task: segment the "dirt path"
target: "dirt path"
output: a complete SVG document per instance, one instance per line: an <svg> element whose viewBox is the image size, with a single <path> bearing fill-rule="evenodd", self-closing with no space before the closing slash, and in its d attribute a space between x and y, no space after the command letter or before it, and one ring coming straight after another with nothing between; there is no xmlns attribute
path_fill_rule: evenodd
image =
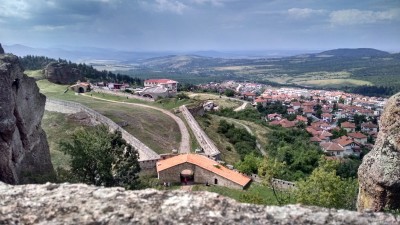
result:
<svg viewBox="0 0 400 225"><path fill-rule="evenodd" d="M111 100L101 98L87 95L83 93L83 97L84 96L105 101L110 102L135 106L143 107L152 109L157 110L169 116L173 119L175 120L179 127L181 135L181 141L179 149L180 154L181 153L190 153L190 139L188 130L183 121L178 117L174 115L174 114L167 110L156 107L143 104L135 103L122 102Z"/></svg>
<svg viewBox="0 0 400 225"><path fill-rule="evenodd" d="M243 104L235 109L234 110L235 112L239 111L244 110L249 102L243 102Z"/></svg>

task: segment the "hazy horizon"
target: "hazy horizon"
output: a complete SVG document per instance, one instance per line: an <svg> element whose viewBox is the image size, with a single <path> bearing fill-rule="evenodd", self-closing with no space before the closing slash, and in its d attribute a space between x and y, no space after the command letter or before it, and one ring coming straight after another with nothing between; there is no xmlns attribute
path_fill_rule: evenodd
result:
<svg viewBox="0 0 400 225"><path fill-rule="evenodd" d="M66 1L46 0L30 1L26 0L5 0L0 6L0 43L7 45L20 44L37 48L45 48L61 46L81 47L92 47L131 51L245 51L286 50L323 50L339 48L374 48L387 51L398 51L400 44L400 4L398 0L372 0L358 1L336 0L304 0L300 1L284 0L148 0L75 0Z"/></svg>

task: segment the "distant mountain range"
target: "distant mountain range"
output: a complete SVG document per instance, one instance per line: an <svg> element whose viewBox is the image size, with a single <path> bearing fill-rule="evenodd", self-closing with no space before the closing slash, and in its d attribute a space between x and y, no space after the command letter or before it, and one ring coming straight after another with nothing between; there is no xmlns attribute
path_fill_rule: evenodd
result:
<svg viewBox="0 0 400 225"><path fill-rule="evenodd" d="M248 51L188 51L184 52L172 51L159 51L161 52L151 51L147 52L143 51L125 51L103 48L94 48L90 47L80 48L64 46L63 47L45 48L33 48L28 46L16 44L17 45L3 45L6 52L10 52L19 56L32 55L45 56L58 59L59 58L70 60L74 62L82 62L94 60L114 60L127 63L135 63L146 59L171 55L195 55L205 57L219 58L236 59L243 59L266 58L290 56L307 53L315 53L320 51L310 50L270 50Z"/></svg>

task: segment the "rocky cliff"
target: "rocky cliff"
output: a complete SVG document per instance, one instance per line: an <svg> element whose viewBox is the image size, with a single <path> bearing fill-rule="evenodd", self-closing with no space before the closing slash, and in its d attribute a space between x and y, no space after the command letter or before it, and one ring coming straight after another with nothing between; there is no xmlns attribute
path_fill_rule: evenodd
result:
<svg viewBox="0 0 400 225"><path fill-rule="evenodd" d="M214 193L202 192L167 191L158 191L151 189L139 191L126 191L121 188L106 188L76 184L57 184L12 186L0 183L0 224L106 224L110 225L117 224L335 224L370 225L381 224L390 225L399 224L399 219L392 215L380 213L360 213L343 210L327 209L315 207L303 207L299 205L290 205L282 207L242 204Z"/></svg>
<svg viewBox="0 0 400 225"><path fill-rule="evenodd" d="M34 79L24 75L17 57L13 55L5 54L0 54L0 155L0 181L12 184L17 184L31 182L38 182L42 179L47 180L55 174L51 163L48 145L45 132L41 129L41 123L46 99L44 95L40 94Z"/></svg>
<svg viewBox="0 0 400 225"><path fill-rule="evenodd" d="M0 43L0 54L4 54L5 53L3 48L2 47Z"/></svg>
<svg viewBox="0 0 400 225"><path fill-rule="evenodd" d="M44 70L44 76L51 82L59 84L71 84L75 83L79 80L82 80L82 76L80 72L77 68L72 68L69 64L65 63L52 62L47 65Z"/></svg>
<svg viewBox="0 0 400 225"><path fill-rule="evenodd" d="M400 209L400 92L390 98L386 106L380 120L380 129L374 148L365 156L361 165L358 171L359 183L358 210L362 211L366 209L370 209L376 211L380 211L384 209Z"/></svg>

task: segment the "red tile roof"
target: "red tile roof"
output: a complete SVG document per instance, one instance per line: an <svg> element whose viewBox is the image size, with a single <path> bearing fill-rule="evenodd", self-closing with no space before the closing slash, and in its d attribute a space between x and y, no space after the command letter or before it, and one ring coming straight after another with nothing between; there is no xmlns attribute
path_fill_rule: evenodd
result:
<svg viewBox="0 0 400 225"><path fill-rule="evenodd" d="M344 147L345 146L350 145L350 144L355 142L350 138L347 136L342 136L338 138L333 140L332 141L338 144L339 144Z"/></svg>
<svg viewBox="0 0 400 225"><path fill-rule="evenodd" d="M359 139L363 139L368 137L362 133L358 132L354 132L352 133L348 133L348 136L354 138Z"/></svg>
<svg viewBox="0 0 400 225"><path fill-rule="evenodd" d="M247 185L251 179L235 171L229 169L219 164L215 161L205 156L196 154L183 154L163 160L157 162L157 172L159 172L178 165L180 164L187 163L193 164L218 175L227 179L242 186ZM215 165L219 165L219 168L215 166Z"/></svg>
<svg viewBox="0 0 400 225"><path fill-rule="evenodd" d="M338 144L333 142L322 142L324 143L320 143L321 148L325 150L326 151L344 151L344 148Z"/></svg>
<svg viewBox="0 0 400 225"><path fill-rule="evenodd" d="M354 123L347 122L343 122L342 124L341 122L341 127L344 128L355 128L356 127Z"/></svg>

